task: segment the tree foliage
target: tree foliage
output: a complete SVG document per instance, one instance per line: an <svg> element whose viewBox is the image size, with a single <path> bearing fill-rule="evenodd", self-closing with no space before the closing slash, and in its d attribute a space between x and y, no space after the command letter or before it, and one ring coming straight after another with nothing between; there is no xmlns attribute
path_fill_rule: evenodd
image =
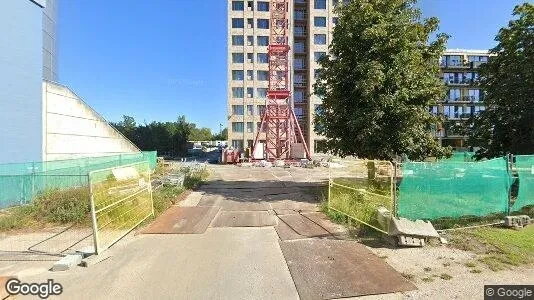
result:
<svg viewBox="0 0 534 300"><path fill-rule="evenodd" d="M469 144L481 148L476 154L478 158L502 156L507 153L520 154L534 154L534 4L525 3L514 8L513 14L517 18L509 22L508 26L501 29L495 39L499 44L489 51L496 55L479 68L480 80L480 86L485 92L484 102L486 109L472 120L472 127L468 129L469 137Z"/></svg>
<svg viewBox="0 0 534 300"><path fill-rule="evenodd" d="M213 140L226 141L228 138L228 129L226 128L224 128L221 132L213 136Z"/></svg>
<svg viewBox="0 0 534 300"><path fill-rule="evenodd" d="M450 154L450 149L441 147L432 135L430 130L432 125L437 123L438 119L429 112L429 105L444 98L445 88L439 77L439 59L444 50L448 35L438 33L434 40L430 41L431 34L437 30L439 22L437 18L429 18L421 21L420 12L415 6L415 0L354 0L338 10L339 18L333 32L333 39L330 46L330 54L321 58L319 62L321 66L317 82L314 86L315 94L324 101L316 117L316 131L326 137L325 147L335 154L343 156L352 155L366 158L391 160L404 153L411 159L422 159L429 156L441 157Z"/></svg>

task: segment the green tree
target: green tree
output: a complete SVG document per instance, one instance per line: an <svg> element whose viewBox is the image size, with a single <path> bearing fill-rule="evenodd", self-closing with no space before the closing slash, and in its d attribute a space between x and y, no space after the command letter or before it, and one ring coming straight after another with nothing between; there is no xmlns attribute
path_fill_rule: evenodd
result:
<svg viewBox="0 0 534 300"><path fill-rule="evenodd" d="M204 128L197 128L195 124L191 123L191 130L189 138L192 141L207 141L212 140L212 136L211 129L203 127Z"/></svg>
<svg viewBox="0 0 534 300"><path fill-rule="evenodd" d="M534 154L534 4L525 3L514 8L513 13L517 18L509 22L508 26L501 29L495 39L499 44L489 51L496 55L479 68L480 80L479 85L485 92L484 103L487 109L472 119L472 127L468 128L469 144L481 148L476 154L477 158L502 156L507 153L520 154Z"/></svg>
<svg viewBox="0 0 534 300"><path fill-rule="evenodd" d="M226 141L228 137L228 129L226 128L224 128L221 132L213 136L213 140Z"/></svg>
<svg viewBox="0 0 534 300"><path fill-rule="evenodd" d="M325 148L340 156L352 155L367 158L392 160L398 155L405 154L411 159L422 159L429 156L442 157L450 154L450 149L441 147L432 135L430 130L439 120L429 112L429 105L444 98L445 88L439 77L439 59L444 50L448 35L439 33L434 40L430 41L431 34L437 30L439 22L437 18L429 18L421 21L421 13L415 6L415 0L354 0L338 9L339 18L333 32L333 39L330 46L330 54L321 58L318 79L314 86L315 94L323 100L322 107L318 110L316 118L316 131L326 137Z"/></svg>

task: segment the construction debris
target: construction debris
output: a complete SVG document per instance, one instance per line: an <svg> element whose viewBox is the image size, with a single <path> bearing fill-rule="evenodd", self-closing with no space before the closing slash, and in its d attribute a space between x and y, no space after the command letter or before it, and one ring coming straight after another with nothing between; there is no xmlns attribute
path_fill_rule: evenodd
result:
<svg viewBox="0 0 534 300"><path fill-rule="evenodd" d="M525 215L519 215L515 216L506 216L504 222L505 227L522 228L534 222L529 216Z"/></svg>
<svg viewBox="0 0 534 300"><path fill-rule="evenodd" d="M419 220L413 221L403 218L399 218L393 217L391 213L384 207L379 207L377 210L377 218L378 222L383 229L388 232L388 236L395 237L399 246L423 247L427 238L440 238L438 233L430 222Z"/></svg>

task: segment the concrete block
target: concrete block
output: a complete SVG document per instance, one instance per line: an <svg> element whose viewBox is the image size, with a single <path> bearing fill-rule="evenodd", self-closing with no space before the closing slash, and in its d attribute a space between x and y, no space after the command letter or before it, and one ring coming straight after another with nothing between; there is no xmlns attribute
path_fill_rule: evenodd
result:
<svg viewBox="0 0 534 300"><path fill-rule="evenodd" d="M89 267L99 263L112 257L112 255L107 252L104 253L99 255L92 255L85 258L81 261L80 266L85 267Z"/></svg>
<svg viewBox="0 0 534 300"><path fill-rule="evenodd" d="M90 256L94 254L95 254L94 247L92 246L88 246L75 251L77 255L78 254L82 256L82 259Z"/></svg>
<svg viewBox="0 0 534 300"><path fill-rule="evenodd" d="M520 215L516 216L506 216L504 221L504 225L507 227L523 227L529 225L532 221L530 217L526 215Z"/></svg>
<svg viewBox="0 0 534 300"><path fill-rule="evenodd" d="M425 240L422 238L411 236L400 235L396 238L398 238L398 244L399 246L418 247L423 247L425 244Z"/></svg>
<svg viewBox="0 0 534 300"><path fill-rule="evenodd" d="M52 268L52 271L65 271L75 266L79 265L82 261L82 255L76 254L72 254L64 257L55 263L54 264Z"/></svg>
<svg viewBox="0 0 534 300"><path fill-rule="evenodd" d="M429 237L440 238L438 233L430 222L426 222L421 220L412 221L404 218L392 218L390 224L388 232L389 235L398 236L403 235L408 236L425 237Z"/></svg>

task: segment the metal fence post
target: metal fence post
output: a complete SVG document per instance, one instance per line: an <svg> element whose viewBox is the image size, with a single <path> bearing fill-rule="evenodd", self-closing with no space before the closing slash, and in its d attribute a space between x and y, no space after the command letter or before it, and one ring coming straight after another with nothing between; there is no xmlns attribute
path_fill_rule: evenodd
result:
<svg viewBox="0 0 534 300"><path fill-rule="evenodd" d="M392 182L393 187L392 194L393 206L393 210L392 214L394 217L398 217L397 212L397 167L398 165L396 161L394 161L393 164L393 169L394 167Z"/></svg>
<svg viewBox="0 0 534 300"><path fill-rule="evenodd" d="M91 181L91 173L89 173L87 177L88 177L89 188L90 200L91 211L92 225L93 230L94 248L94 252L97 256L99 253L99 246L98 231L98 227L96 215L96 208L95 206L93 193Z"/></svg>

